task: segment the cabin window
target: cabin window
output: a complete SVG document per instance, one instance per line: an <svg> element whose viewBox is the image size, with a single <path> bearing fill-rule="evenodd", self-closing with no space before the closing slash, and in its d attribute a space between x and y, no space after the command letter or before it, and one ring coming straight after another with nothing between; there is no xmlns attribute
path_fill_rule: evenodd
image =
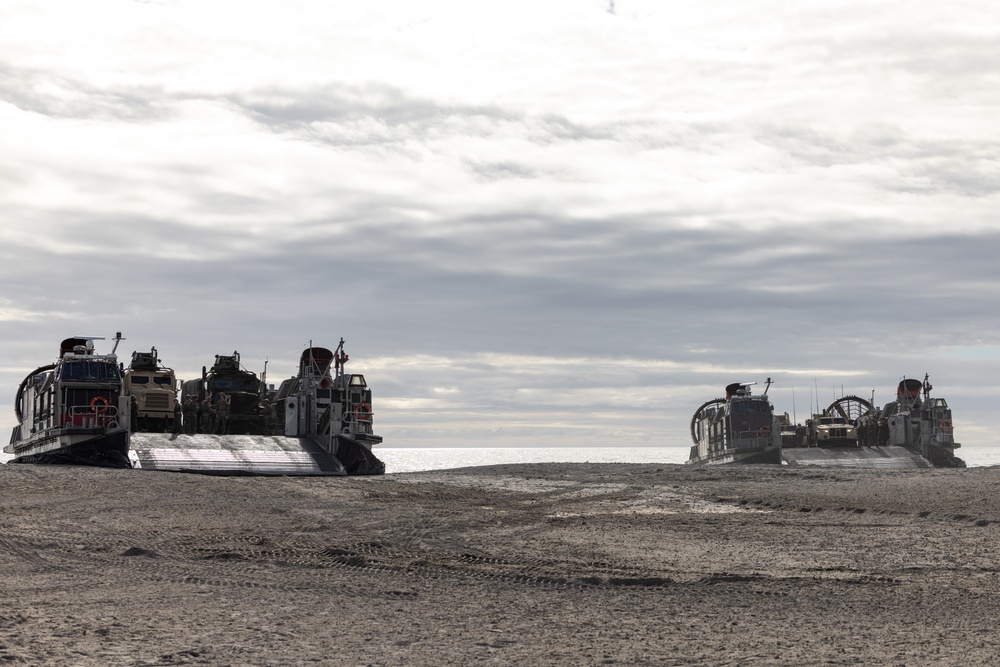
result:
<svg viewBox="0 0 1000 667"><path fill-rule="evenodd" d="M97 382L120 381L120 375L118 365L105 361L83 360L65 361L61 368L61 376L63 380Z"/></svg>
<svg viewBox="0 0 1000 667"><path fill-rule="evenodd" d="M769 405L763 402L755 401L750 402L736 402L732 403L732 414L743 415L749 414L766 413L770 412Z"/></svg>
<svg viewBox="0 0 1000 667"><path fill-rule="evenodd" d="M166 377L160 376L153 378L153 382L157 385L168 387L173 387L173 381L171 377Z"/></svg>
<svg viewBox="0 0 1000 667"><path fill-rule="evenodd" d="M235 379L231 380L217 379L211 383L211 392L226 391L246 392L257 393L259 390L259 383L255 380L247 380Z"/></svg>
<svg viewBox="0 0 1000 667"><path fill-rule="evenodd" d="M140 384L143 385L149 383L149 377L145 376L131 375L130 380L131 384L134 385Z"/></svg>

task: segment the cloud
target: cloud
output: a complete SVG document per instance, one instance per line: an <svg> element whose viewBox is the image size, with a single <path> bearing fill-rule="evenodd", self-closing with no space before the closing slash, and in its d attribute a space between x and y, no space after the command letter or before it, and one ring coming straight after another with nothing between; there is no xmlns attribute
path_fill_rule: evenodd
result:
<svg viewBox="0 0 1000 667"><path fill-rule="evenodd" d="M56 343L68 334L124 331L126 353L154 345L184 378L219 354L238 349L252 368L284 376L309 340L331 347L342 335L374 388L388 442L684 444L690 412L730 381L776 379L771 391L781 411L816 394L890 392L901 374L931 372L978 442L994 442L987 396L997 369L988 351L997 347L997 234L996 41L981 19L990 9L977 1L941 8L886 2L794 7L765 0L704 5L617 0L613 15L605 2L287 4L177 3L16 3L1 8L0 124L0 334L7 353L0 402L33 367L52 360ZM13 412L0 403L0 423L8 426Z"/></svg>

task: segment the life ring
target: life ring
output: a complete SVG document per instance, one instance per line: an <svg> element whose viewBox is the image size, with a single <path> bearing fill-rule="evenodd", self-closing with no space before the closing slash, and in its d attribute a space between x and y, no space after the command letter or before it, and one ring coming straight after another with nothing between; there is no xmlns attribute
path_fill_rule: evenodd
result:
<svg viewBox="0 0 1000 667"><path fill-rule="evenodd" d="M355 411L357 416L357 420L366 422L371 421L371 406L366 403L360 403L355 406Z"/></svg>
<svg viewBox="0 0 1000 667"><path fill-rule="evenodd" d="M771 430L769 426L764 425L759 428L757 434L758 432L758 437L764 438L769 436Z"/></svg>
<svg viewBox="0 0 1000 667"><path fill-rule="evenodd" d="M950 432L952 428L952 421L945 419L939 421L939 425L942 431L946 432Z"/></svg>
<svg viewBox="0 0 1000 667"><path fill-rule="evenodd" d="M102 396L99 395L92 398L89 404L92 412L100 414L103 414L107 412L111 404L109 400ZM100 401L102 405L99 409L96 405Z"/></svg>

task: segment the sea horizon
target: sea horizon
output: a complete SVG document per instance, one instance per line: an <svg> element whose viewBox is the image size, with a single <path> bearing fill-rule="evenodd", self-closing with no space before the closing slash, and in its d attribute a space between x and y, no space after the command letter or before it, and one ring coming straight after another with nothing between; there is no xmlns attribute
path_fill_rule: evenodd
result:
<svg viewBox="0 0 1000 667"><path fill-rule="evenodd" d="M457 446L434 447L398 446L377 446L373 451L386 465L386 473L401 473L504 464L557 463L629 463L679 465L686 464L690 450L689 446L631 446L627 447L565 446L493 447ZM955 453L971 468L1000 465L1000 445L977 445L964 448ZM13 456L4 453L0 458L0 464L7 464Z"/></svg>
<svg viewBox="0 0 1000 667"><path fill-rule="evenodd" d="M531 463L654 463L669 465L685 464L690 452L690 446L582 447L467 447L451 446L429 448L407 447L376 447L375 453L386 465L386 473L399 473L502 464ZM969 468L1000 465L1000 446L980 445L959 450L956 454L965 461Z"/></svg>

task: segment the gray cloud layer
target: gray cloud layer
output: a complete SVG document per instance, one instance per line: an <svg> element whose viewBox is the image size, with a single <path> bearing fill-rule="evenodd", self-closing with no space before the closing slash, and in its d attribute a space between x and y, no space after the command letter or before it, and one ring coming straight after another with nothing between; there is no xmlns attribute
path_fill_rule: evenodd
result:
<svg viewBox="0 0 1000 667"><path fill-rule="evenodd" d="M368 9L253 5L230 22L227 3L65 6L65 16L27 4L1 11L0 119L9 130L0 139L0 331L6 350L0 371L0 425L10 426L12 396L23 374L54 357L57 341L69 334L127 335L124 353L157 345L166 363L187 374L236 347L254 369L285 375L304 343L334 345L341 335L383 402L377 420L395 444L684 444L689 413L730 381L776 379L773 398L781 411L827 402L842 390L887 400L900 376L928 373L953 403L967 443L993 443L991 395L1000 356L998 334L996 85L997 41L979 15L991 9L983 3L956 4L949 13L888 2L790 13L768 2L699 8L620 1L610 15L604 3L564 1L527 14L529 6L471 8L445 3L408 7L376 2Z"/></svg>

